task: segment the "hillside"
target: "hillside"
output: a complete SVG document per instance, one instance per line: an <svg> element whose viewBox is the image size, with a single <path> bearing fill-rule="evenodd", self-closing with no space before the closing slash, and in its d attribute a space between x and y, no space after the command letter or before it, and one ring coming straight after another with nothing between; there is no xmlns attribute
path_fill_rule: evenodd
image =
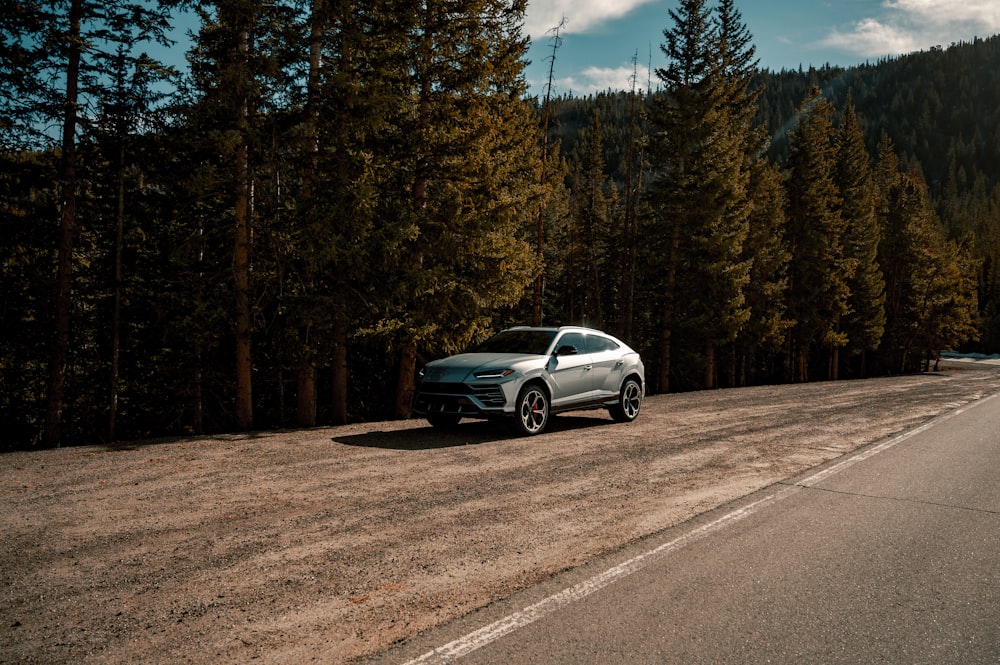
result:
<svg viewBox="0 0 1000 665"><path fill-rule="evenodd" d="M941 222L955 241L970 241L981 264L979 283L980 338L964 348L990 353L1000 349L1000 139L1000 35L850 68L826 67L804 71L759 72L751 85L759 92L759 109L755 120L769 136L769 160L787 169L789 132L796 126L797 114L812 85L816 85L840 113L850 100L855 108L872 161L876 158L883 136L890 138L903 170L915 174L925 185ZM645 114L650 97L610 92L586 97L565 97L554 100L555 125L552 135L571 165L583 162L595 114L600 116L605 171L620 193L625 188L628 147L632 124L637 122L640 136L648 126ZM642 178L649 178L656 168L646 162Z"/></svg>

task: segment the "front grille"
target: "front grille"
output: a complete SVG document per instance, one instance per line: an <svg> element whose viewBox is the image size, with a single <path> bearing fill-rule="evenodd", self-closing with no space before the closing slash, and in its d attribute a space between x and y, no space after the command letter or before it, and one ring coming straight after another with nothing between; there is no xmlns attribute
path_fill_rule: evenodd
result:
<svg viewBox="0 0 1000 665"><path fill-rule="evenodd" d="M500 385L492 384L471 385L462 383L424 382L419 386L414 408L421 413L463 413L472 414L477 413L482 409L493 411L504 407L506 400Z"/></svg>
<svg viewBox="0 0 1000 665"><path fill-rule="evenodd" d="M448 383L430 382L424 381L419 388L420 392L435 394L468 394L472 392L469 386L463 383Z"/></svg>

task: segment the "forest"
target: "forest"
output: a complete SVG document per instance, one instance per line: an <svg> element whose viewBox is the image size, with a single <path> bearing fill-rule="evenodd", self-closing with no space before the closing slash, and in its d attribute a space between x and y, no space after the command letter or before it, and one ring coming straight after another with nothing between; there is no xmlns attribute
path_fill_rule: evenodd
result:
<svg viewBox="0 0 1000 665"><path fill-rule="evenodd" d="M525 80L524 0L157 0L20 0L0 17L0 451L408 417L419 368L430 359L455 353L509 325L585 324L615 333L643 354L649 394L769 383L842 380L931 369L941 350L1000 352L1000 38L978 39L855 67L773 72L759 68L752 40L734 0L684 0L663 15L664 68L636 73L634 89L574 98L531 93ZM183 71L157 60L180 8L197 12L198 23Z"/></svg>

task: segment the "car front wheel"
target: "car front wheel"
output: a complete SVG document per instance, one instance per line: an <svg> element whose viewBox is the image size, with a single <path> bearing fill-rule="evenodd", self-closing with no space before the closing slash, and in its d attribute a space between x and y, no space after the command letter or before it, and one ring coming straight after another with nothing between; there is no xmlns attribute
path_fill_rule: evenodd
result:
<svg viewBox="0 0 1000 665"><path fill-rule="evenodd" d="M613 419L618 422L632 422L638 415L641 407L642 399L642 389L640 384L634 379L629 378L622 386L620 392L618 401L609 411Z"/></svg>
<svg viewBox="0 0 1000 665"><path fill-rule="evenodd" d="M515 430L518 434L530 436L541 433L546 426L549 418L549 403L547 395L544 390L538 384L529 384L523 388L518 395L514 422Z"/></svg>

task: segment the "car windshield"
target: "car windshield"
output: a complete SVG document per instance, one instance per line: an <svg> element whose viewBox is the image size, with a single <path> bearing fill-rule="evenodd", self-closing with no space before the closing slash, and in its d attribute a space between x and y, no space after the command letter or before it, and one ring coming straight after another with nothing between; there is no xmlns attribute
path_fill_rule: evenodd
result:
<svg viewBox="0 0 1000 665"><path fill-rule="evenodd" d="M548 349L556 333L555 331L535 330L511 330L499 333L490 338L473 350L478 353L504 353L534 355L544 355Z"/></svg>

